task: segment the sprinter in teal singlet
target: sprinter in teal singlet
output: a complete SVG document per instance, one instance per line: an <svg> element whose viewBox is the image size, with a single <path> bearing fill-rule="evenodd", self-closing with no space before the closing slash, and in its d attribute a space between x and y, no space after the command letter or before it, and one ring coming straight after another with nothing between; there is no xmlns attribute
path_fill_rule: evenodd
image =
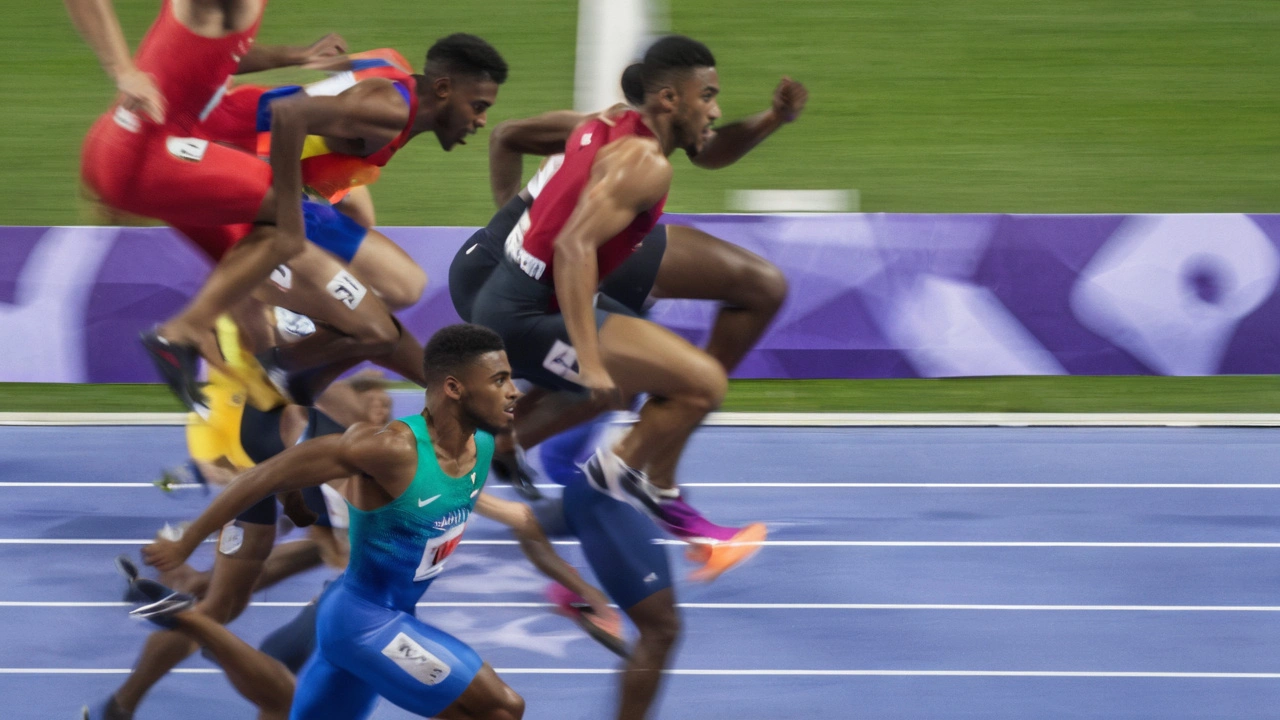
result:
<svg viewBox="0 0 1280 720"><path fill-rule="evenodd" d="M159 540L143 550L147 562L164 571L183 562L204 539L263 496L347 477L344 493L350 507L351 554L348 569L321 597L317 617L317 648L300 673L290 718L343 720L369 717L380 695L419 716L485 720L517 720L523 716L524 703L467 644L415 618L414 606L456 547L473 509L514 528L533 564L558 581L597 597L603 610L608 611L606 600L555 554L528 506L481 494L493 448L492 431L509 426L518 395L500 338L493 331L473 325L455 325L440 330L426 345L427 403L422 415L400 419L382 428L356 424L341 436L331 435L301 443L244 474L216 499L177 542Z"/></svg>

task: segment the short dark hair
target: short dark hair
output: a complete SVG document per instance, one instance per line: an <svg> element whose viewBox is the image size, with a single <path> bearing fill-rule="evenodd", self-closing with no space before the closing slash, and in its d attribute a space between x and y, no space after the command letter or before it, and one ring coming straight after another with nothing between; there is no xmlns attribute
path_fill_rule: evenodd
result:
<svg viewBox="0 0 1280 720"><path fill-rule="evenodd" d="M427 52L423 74L435 77L458 74L490 79L501 86L508 77L508 65L495 48L480 37L465 33L455 33L436 41Z"/></svg>
<svg viewBox="0 0 1280 720"><path fill-rule="evenodd" d="M644 101L645 89L643 72L644 66L640 61L627 67L624 71L621 78L621 87L627 102L633 105L642 105Z"/></svg>
<svg viewBox="0 0 1280 720"><path fill-rule="evenodd" d="M424 349L424 374L430 383L436 383L442 381L450 375L456 376L460 370L485 353L506 350L501 337L489 328L469 323L459 323L441 328L429 339Z"/></svg>
<svg viewBox="0 0 1280 720"><path fill-rule="evenodd" d="M641 76L646 90L653 90L677 76L683 75L698 67L715 67L715 59L709 48L704 44L682 35L668 35L659 39L648 48L641 64Z"/></svg>

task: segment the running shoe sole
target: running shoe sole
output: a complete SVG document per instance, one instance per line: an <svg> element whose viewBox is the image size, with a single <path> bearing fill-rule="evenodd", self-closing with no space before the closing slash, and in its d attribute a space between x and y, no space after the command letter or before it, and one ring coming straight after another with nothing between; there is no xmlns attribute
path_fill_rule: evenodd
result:
<svg viewBox="0 0 1280 720"><path fill-rule="evenodd" d="M689 559L703 565L688 575L690 580L701 582L711 582L725 572L738 566L756 554L767 537L767 527L761 523L753 523L743 528L729 541L714 543L700 543L690 546L686 554Z"/></svg>
<svg viewBox="0 0 1280 720"><path fill-rule="evenodd" d="M176 615L194 607L197 601L195 597L184 593L176 592L170 594L151 603L137 608L130 612L131 617L146 620L160 627L173 630L176 626ZM162 588L158 583L153 583Z"/></svg>
<svg viewBox="0 0 1280 720"><path fill-rule="evenodd" d="M629 648L624 638L604 628L595 622L593 614L590 610L590 606L582 603L571 603L567 608L563 606L557 606L556 613L568 618L577 624L587 635L614 654L624 659L630 659Z"/></svg>
<svg viewBox="0 0 1280 720"><path fill-rule="evenodd" d="M141 342L161 377L184 406L207 421L211 413L208 402L197 382L198 362L199 355L193 347L172 343L159 336L154 329L140 334Z"/></svg>

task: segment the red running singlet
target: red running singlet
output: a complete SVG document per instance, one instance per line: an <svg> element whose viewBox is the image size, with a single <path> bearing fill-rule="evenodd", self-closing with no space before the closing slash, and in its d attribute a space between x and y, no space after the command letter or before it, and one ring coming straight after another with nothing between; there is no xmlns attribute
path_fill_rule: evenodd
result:
<svg viewBox="0 0 1280 720"><path fill-rule="evenodd" d="M575 209L590 176L593 162L600 149L611 143L627 136L654 137L637 111L629 110L620 115L595 119L577 128L567 141L563 164L547 183L506 240L505 252L526 274L547 284L554 284L554 241ZM630 225L597 249L598 274L602 279L623 263L657 223L662 214L666 199L666 194L650 209L638 214Z"/></svg>

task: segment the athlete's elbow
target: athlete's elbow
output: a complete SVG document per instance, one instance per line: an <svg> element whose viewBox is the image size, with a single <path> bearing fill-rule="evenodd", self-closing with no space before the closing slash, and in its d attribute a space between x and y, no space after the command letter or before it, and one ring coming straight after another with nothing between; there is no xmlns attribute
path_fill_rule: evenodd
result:
<svg viewBox="0 0 1280 720"><path fill-rule="evenodd" d="M514 128L512 119L498 123L490 132L489 144L491 149L511 150L512 139Z"/></svg>
<svg viewBox="0 0 1280 720"><path fill-rule="evenodd" d="M712 170L723 168L730 163L717 161L714 157L709 156L705 151L700 153L690 153L688 156L691 164L699 168Z"/></svg>
<svg viewBox="0 0 1280 720"><path fill-rule="evenodd" d="M526 505L520 505L518 510L510 526L512 531L519 541L527 548L534 548L546 541L545 534L532 509Z"/></svg>
<svg viewBox="0 0 1280 720"><path fill-rule="evenodd" d="M282 147L287 143L275 141L293 137L304 138L308 129L306 125L305 118L295 97L284 97L272 102L270 106L270 130L273 148Z"/></svg>
<svg viewBox="0 0 1280 720"><path fill-rule="evenodd" d="M594 258L593 247L582 236L566 236L555 240L553 254L557 267L572 268L579 268L589 258Z"/></svg>

